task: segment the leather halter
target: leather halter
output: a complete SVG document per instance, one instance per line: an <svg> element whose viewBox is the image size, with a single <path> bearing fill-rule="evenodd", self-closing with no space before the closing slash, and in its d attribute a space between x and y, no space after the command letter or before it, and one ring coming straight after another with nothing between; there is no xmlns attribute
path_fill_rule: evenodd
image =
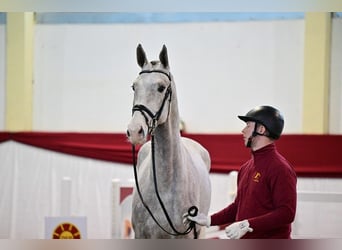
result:
<svg viewBox="0 0 342 250"><path fill-rule="evenodd" d="M169 110L170 108L171 99L172 95L171 82L171 78L170 73L166 73L165 71L157 70L144 70L139 73L139 75L140 75L144 73L161 73L167 76L170 81L170 83L165 93L163 100L159 109L155 114L148 108L144 105L140 104L134 105L132 109L132 113L133 115L135 111L138 111L144 116L146 124L148 127L148 133L151 134L153 133L159 119L164 108L167 99L169 98ZM151 122L149 122L147 115L151 118Z"/></svg>

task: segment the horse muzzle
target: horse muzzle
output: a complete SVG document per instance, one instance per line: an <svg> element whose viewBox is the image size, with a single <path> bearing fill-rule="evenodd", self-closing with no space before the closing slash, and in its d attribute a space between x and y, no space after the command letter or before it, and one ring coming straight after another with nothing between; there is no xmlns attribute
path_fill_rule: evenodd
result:
<svg viewBox="0 0 342 250"><path fill-rule="evenodd" d="M148 130L147 126L143 123L135 123L133 119L128 125L126 135L131 144L136 145L142 144L146 142L147 134L147 130Z"/></svg>

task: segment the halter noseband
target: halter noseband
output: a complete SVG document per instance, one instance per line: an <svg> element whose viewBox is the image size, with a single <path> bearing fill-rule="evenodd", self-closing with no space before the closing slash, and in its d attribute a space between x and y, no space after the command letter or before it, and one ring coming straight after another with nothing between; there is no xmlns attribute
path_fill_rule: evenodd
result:
<svg viewBox="0 0 342 250"><path fill-rule="evenodd" d="M139 73L139 75L140 75L144 73L161 73L167 76L170 82L170 83L165 93L163 100L159 109L155 114L148 108L145 106L141 104L134 105L132 109L132 113L133 115L135 111L139 111L144 117L146 123L148 127L148 133L151 134L153 133L165 105L166 101L169 96L169 104L171 101L172 92L171 87L171 78L170 73L167 73L161 70L144 70ZM152 119L150 125L149 123L147 115Z"/></svg>

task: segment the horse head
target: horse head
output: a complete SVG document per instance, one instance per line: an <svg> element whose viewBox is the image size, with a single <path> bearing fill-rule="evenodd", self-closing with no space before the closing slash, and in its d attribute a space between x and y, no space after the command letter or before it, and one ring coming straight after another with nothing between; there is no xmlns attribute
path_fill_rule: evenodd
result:
<svg viewBox="0 0 342 250"><path fill-rule="evenodd" d="M172 93L172 77L169 70L169 66L167 50L166 46L164 45L159 55L159 60L152 61L148 61L143 47L139 44L137 48L137 62L141 69L140 73L133 83L132 88L134 92L134 96L132 114L132 118L129 124L128 123L127 134L128 140L133 144L142 144L146 141L149 134L153 133L155 128L161 124L165 123L168 118Z"/></svg>

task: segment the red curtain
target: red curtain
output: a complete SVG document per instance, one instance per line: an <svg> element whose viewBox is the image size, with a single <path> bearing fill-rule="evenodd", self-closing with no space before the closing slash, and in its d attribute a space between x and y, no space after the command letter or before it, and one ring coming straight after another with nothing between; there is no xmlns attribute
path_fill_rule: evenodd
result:
<svg viewBox="0 0 342 250"><path fill-rule="evenodd" d="M131 146L128 142L124 134L88 133L66 133L44 132L17 132L15 133L0 133L0 142L11 140L25 144L54 151L85 157L115 162L126 163L132 163L131 155Z"/></svg>
<svg viewBox="0 0 342 250"><path fill-rule="evenodd" d="M114 162L125 163L132 164L131 144L127 141L125 134L117 133L75 133L71 132L67 133L51 132L0 132L0 143L6 141L11 140L37 147L73 155ZM278 149L291 163L295 168L298 175L305 176L331 176L342 177L342 159L339 154L342 153L342 135L288 135L284 134L276 143ZM244 147L243 142L242 135L236 134L187 134L183 133L183 136L191 138L202 144L210 152L212 163L211 172L222 173L227 173L233 170L238 170L241 164L247 160L250 156L250 150Z"/></svg>

